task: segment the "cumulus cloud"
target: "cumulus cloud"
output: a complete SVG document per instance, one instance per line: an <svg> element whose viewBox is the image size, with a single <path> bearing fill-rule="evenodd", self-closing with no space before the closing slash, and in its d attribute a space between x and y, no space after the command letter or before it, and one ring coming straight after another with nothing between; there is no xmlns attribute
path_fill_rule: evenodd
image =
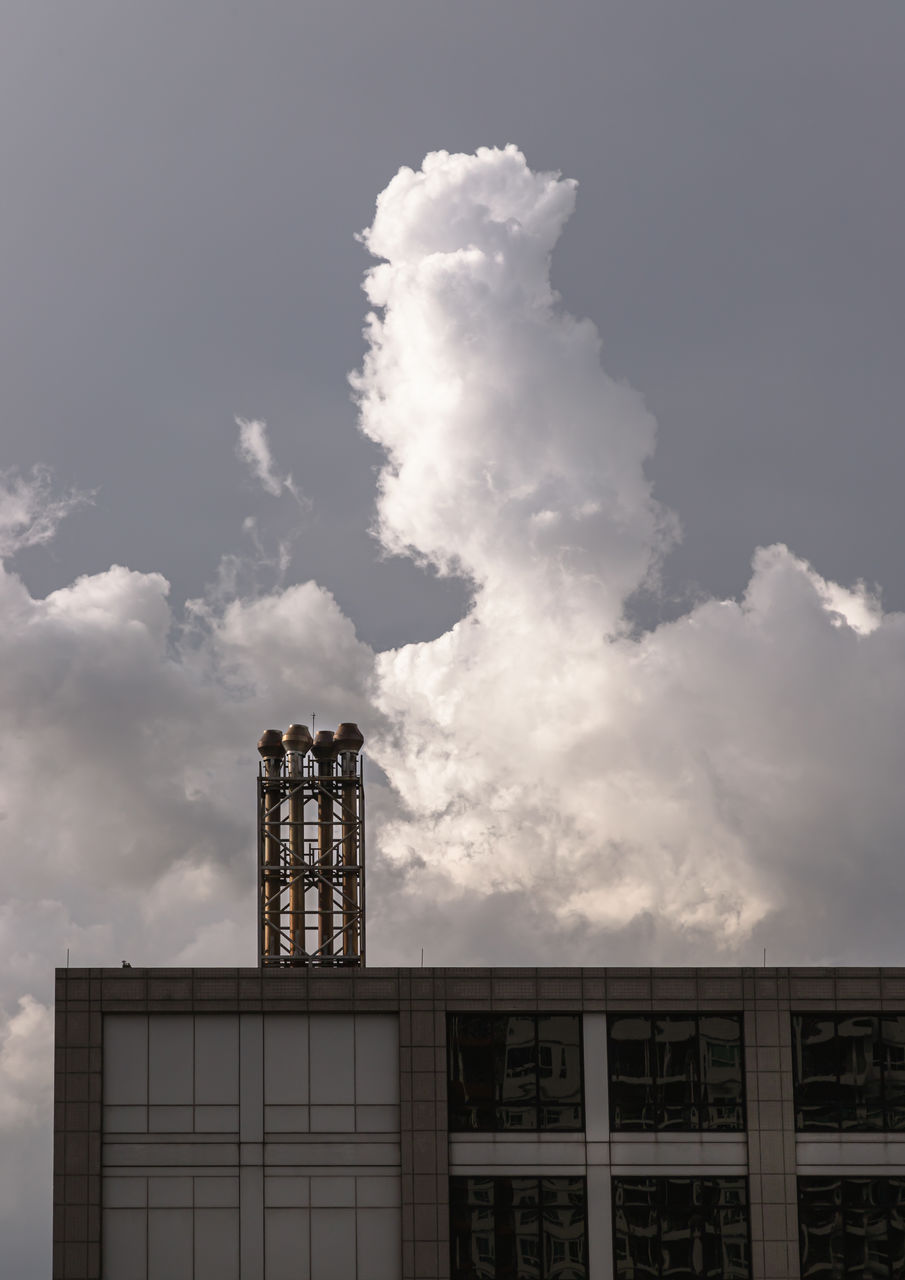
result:
<svg viewBox="0 0 905 1280"><path fill-rule="evenodd" d="M50 1099L52 1080L52 1022L50 1010L30 995L19 997L17 1012L0 1023L0 1126L13 1129L45 1113Z"/></svg>
<svg viewBox="0 0 905 1280"><path fill-rule="evenodd" d="M326 589L311 581L261 591L230 559L205 599L172 603L164 577L116 566L36 599L7 564L0 572L0 828L6 836L0 935L0 1120L11 1152L29 1124L47 1123L47 1088L36 1064L49 1056L50 967L70 950L73 964L252 963L254 942L254 742L261 729L318 714L318 723L359 720L369 745L369 951L381 963L427 963L753 962L765 944L775 962L898 960L905 669L905 616L886 613L874 588L832 583L782 545L757 551L742 599L701 601L684 616L639 635L628 614L632 593L655 582L679 523L657 503L643 469L655 445L655 425L639 394L606 376L595 326L570 315L549 284L550 256L575 203L575 183L532 170L514 147L462 156L438 152L391 180L362 239L379 261L368 274L367 356L353 380L363 431L384 450L374 529L384 548L469 582L467 614L440 638L375 655ZM79 495L56 496L44 471L0 481L0 553L47 540ZM275 468L263 423L240 421L240 454L268 493L298 492Z"/></svg>
<svg viewBox="0 0 905 1280"><path fill-rule="evenodd" d="M829 582L782 546L758 552L743 601L704 601L684 618L637 637L626 618L631 593L653 580L678 525L653 499L643 466L654 445L654 425L638 394L606 377L595 327L569 315L549 285L549 255L574 202L575 185L554 174L534 174L515 147L464 156L435 152L418 171L402 170L379 197L374 222L362 238L380 262L367 276L369 353L355 381L363 430L388 453L379 484L377 529L385 547L468 577L474 590L469 615L438 640L377 655L374 701L386 720L378 757L406 810L388 818L381 846L413 893L420 882L466 911L490 893L511 904L468 957L501 958L523 919L542 914L534 955L628 959L744 957L755 933L789 959L842 954L845 915L874 922L859 951L891 954L897 925L883 904L894 882L902 804L895 778L902 765L902 617L885 615L874 593Z"/></svg>

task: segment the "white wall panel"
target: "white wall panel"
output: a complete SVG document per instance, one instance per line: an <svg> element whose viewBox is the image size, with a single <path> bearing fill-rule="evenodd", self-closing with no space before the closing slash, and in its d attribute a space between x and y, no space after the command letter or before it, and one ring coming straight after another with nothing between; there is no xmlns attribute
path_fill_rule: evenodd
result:
<svg viewBox="0 0 905 1280"><path fill-rule="evenodd" d="M358 1104L399 1105L399 1083L398 1022L396 1018L357 1014L355 1018L355 1100Z"/></svg>
<svg viewBox="0 0 905 1280"><path fill-rule="evenodd" d="M357 1280L401 1280L401 1210L394 1208L360 1208L356 1215L357 1239Z"/></svg>
<svg viewBox="0 0 905 1280"><path fill-rule="evenodd" d="M194 1202L196 1207L239 1207L239 1181L237 1176L195 1176L194 1181Z"/></svg>
<svg viewBox="0 0 905 1280"><path fill-rule="evenodd" d="M305 1105L308 1101L308 1019L303 1015L286 1015L272 1014L265 1017L264 1035L265 1059L265 1105Z"/></svg>
<svg viewBox="0 0 905 1280"><path fill-rule="evenodd" d="M367 1105L355 1107L355 1128L356 1132L373 1133L394 1133L399 1131L400 1125L400 1110L398 1106L378 1105Z"/></svg>
<svg viewBox="0 0 905 1280"><path fill-rule="evenodd" d="M111 1208L103 1212L102 1251L102 1263L105 1280L148 1280L146 1236L147 1228L147 1214L145 1210L136 1208L127 1209Z"/></svg>
<svg viewBox="0 0 905 1280"><path fill-rule="evenodd" d="M202 1208L195 1211L194 1238L195 1272L194 1280L240 1280L239 1259L239 1209L219 1208Z"/></svg>
<svg viewBox="0 0 905 1280"><path fill-rule="evenodd" d="M355 1207L355 1178L338 1174L312 1179L311 1188L311 1205L319 1207Z"/></svg>
<svg viewBox="0 0 905 1280"><path fill-rule="evenodd" d="M316 1015L310 1015L310 1100L312 1104L355 1104L354 1044L354 1015Z"/></svg>
<svg viewBox="0 0 905 1280"><path fill-rule="evenodd" d="M308 1106L265 1106L264 1131L282 1133L307 1133L310 1127L309 1110Z"/></svg>
<svg viewBox="0 0 905 1280"><path fill-rule="evenodd" d="M240 1020L240 1137L243 1142L263 1142L264 1034L263 1017L259 1014L244 1014Z"/></svg>
<svg viewBox="0 0 905 1280"><path fill-rule="evenodd" d="M103 1179L102 1193L104 1206L108 1208L115 1208L136 1207L145 1208L147 1204L147 1178L143 1176L108 1176Z"/></svg>
<svg viewBox="0 0 905 1280"><path fill-rule="evenodd" d="M193 1280L193 1215L191 1209L164 1208L152 1209L148 1212L148 1280Z"/></svg>
<svg viewBox="0 0 905 1280"><path fill-rule="evenodd" d="M239 1106L199 1106L194 1109L194 1124L196 1133L236 1133L239 1129Z"/></svg>
<svg viewBox="0 0 905 1280"><path fill-rule="evenodd" d="M240 1234L240 1271L242 1280L263 1280L264 1272L264 1206L263 1202L264 1180L263 1168L258 1165L240 1168L240 1203L239 1212Z"/></svg>
<svg viewBox="0 0 905 1280"><path fill-rule="evenodd" d="M361 1176L356 1179L357 1189L357 1204L361 1207L399 1207L401 1203L401 1188L399 1176Z"/></svg>
<svg viewBox="0 0 905 1280"><path fill-rule="evenodd" d="M611 1182L608 1169L601 1167L587 1169L587 1228L589 1280L613 1280L612 1217Z"/></svg>
<svg viewBox="0 0 905 1280"><path fill-rule="evenodd" d="M148 1107L148 1130L152 1133L193 1133L194 1115L193 1108L189 1106L153 1106Z"/></svg>
<svg viewBox="0 0 905 1280"><path fill-rule="evenodd" d="M146 1105L148 1100L148 1015L119 1014L107 1016L104 1020L104 1069L103 1102L110 1105Z"/></svg>
<svg viewBox="0 0 905 1280"><path fill-rule="evenodd" d="M148 1108L144 1106L124 1106L115 1105L103 1107L103 1128L106 1133L146 1133L148 1129Z"/></svg>
<svg viewBox="0 0 905 1280"><path fill-rule="evenodd" d="M162 1105L193 1105L193 1020L190 1016L174 1014L157 1014L149 1018L148 1043L148 1103Z"/></svg>
<svg viewBox="0 0 905 1280"><path fill-rule="evenodd" d="M355 1129L355 1109L352 1105L345 1106L339 1105L325 1106L311 1105L310 1110L310 1132L315 1133L353 1133Z"/></svg>
<svg viewBox="0 0 905 1280"><path fill-rule="evenodd" d="M105 1280L350 1280L400 1280L401 1200L398 1075L398 1018L389 1015L281 1014L200 1014L109 1015L105 1021L104 1192Z"/></svg>
<svg viewBox="0 0 905 1280"><path fill-rule="evenodd" d="M265 1209L265 1280L310 1280L309 1252L309 1218L306 1210L297 1208L274 1208Z"/></svg>
<svg viewBox="0 0 905 1280"><path fill-rule="evenodd" d="M310 1200L310 1179L305 1176L284 1175L280 1176L266 1175L265 1180L265 1207L277 1207L300 1208L308 1205Z"/></svg>
<svg viewBox="0 0 905 1280"><path fill-rule="evenodd" d="M356 1251L355 1210L340 1208L318 1208L311 1210L311 1280L349 1280L356 1275Z"/></svg>
<svg viewBox="0 0 905 1280"><path fill-rule="evenodd" d="M585 1101L585 1129L588 1140L606 1140L609 1136L609 1119L607 1061L607 1022L605 1013L587 1013L583 1015L584 1079Z"/></svg>
<svg viewBox="0 0 905 1280"><path fill-rule="evenodd" d="M237 1106L239 1102L239 1015L213 1014L195 1016L195 1103L204 1105Z"/></svg>
<svg viewBox="0 0 905 1280"><path fill-rule="evenodd" d="M148 1206L154 1208L193 1207L193 1181L192 1177L168 1176L151 1176L148 1180Z"/></svg>

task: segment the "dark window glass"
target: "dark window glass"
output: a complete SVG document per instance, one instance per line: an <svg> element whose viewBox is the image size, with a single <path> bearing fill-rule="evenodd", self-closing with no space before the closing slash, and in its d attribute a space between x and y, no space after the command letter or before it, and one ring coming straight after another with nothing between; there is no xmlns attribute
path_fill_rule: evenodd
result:
<svg viewBox="0 0 905 1280"><path fill-rule="evenodd" d="M451 1264L452 1280L587 1280L586 1219L586 1191L584 1178L554 1177L454 1177L450 1179Z"/></svg>
<svg viewBox="0 0 905 1280"><path fill-rule="evenodd" d="M615 1280L642 1280L648 1278L678 1280L712 1276L715 1280L750 1280L750 1263L747 1186L745 1178L683 1177L613 1178L613 1214Z"/></svg>
<svg viewBox="0 0 905 1280"><path fill-rule="evenodd" d="M578 1014L451 1014L448 1020L448 1087L449 1127L451 1131L552 1130L580 1130L583 1126L581 1022Z"/></svg>
<svg viewBox="0 0 905 1280"><path fill-rule="evenodd" d="M845 1280L850 1277L866 1280L870 1277L888 1277L892 1280L905 1280L905 1178L843 1177L799 1177L798 1185L801 1274L807 1280Z"/></svg>
<svg viewBox="0 0 905 1280"><path fill-rule="evenodd" d="M742 1130L745 1126L742 1055L741 1015L736 1013L714 1014L675 1013L659 1015L617 1014L608 1019L608 1046L611 1122L613 1130Z"/></svg>
<svg viewBox="0 0 905 1280"><path fill-rule="evenodd" d="M905 1015L838 1012L815 1014L795 1014L792 1018L793 1067L797 1129L805 1131L877 1131L905 1129Z"/></svg>
<svg viewBox="0 0 905 1280"><path fill-rule="evenodd" d="M891 1130L905 1130L905 1015L884 1015L881 1020L881 1068L883 1080L882 1086L885 1116L885 1128Z"/></svg>
<svg viewBox="0 0 905 1280"><path fill-rule="evenodd" d="M608 1020L608 1056L609 1064L611 1121L613 1129L652 1130L655 1126L654 1081L654 1049L651 1018L643 1015L619 1015Z"/></svg>
<svg viewBox="0 0 905 1280"><path fill-rule="evenodd" d="M741 1022L739 1015L701 1015L698 1022L698 1041L700 1053L700 1079L701 1083L700 1110L701 1128L705 1130L737 1130L745 1127L744 1106Z"/></svg>
<svg viewBox="0 0 905 1280"><path fill-rule="evenodd" d="M539 1127L545 1129L575 1130L583 1128L582 1069L582 1056L580 1019L577 1015L548 1014L537 1017L537 1056Z"/></svg>

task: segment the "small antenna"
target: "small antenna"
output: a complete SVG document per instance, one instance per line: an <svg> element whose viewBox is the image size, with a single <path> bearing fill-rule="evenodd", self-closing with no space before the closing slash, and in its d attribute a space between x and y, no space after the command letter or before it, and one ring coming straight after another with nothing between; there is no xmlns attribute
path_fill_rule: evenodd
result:
<svg viewBox="0 0 905 1280"><path fill-rule="evenodd" d="M766 968L767 966L767 950L764 946L763 953L763 967Z"/></svg>
<svg viewBox="0 0 905 1280"><path fill-rule="evenodd" d="M315 712L312 711L311 715L312 733L312 738L314 735L314 731L316 716Z"/></svg>
<svg viewBox="0 0 905 1280"><path fill-rule="evenodd" d="M421 968L425 967L424 966L424 949L422 946L421 951Z"/></svg>
<svg viewBox="0 0 905 1280"><path fill-rule="evenodd" d="M70 949L71 948L67 947L66 956L66 969L68 970L70 962Z"/></svg>

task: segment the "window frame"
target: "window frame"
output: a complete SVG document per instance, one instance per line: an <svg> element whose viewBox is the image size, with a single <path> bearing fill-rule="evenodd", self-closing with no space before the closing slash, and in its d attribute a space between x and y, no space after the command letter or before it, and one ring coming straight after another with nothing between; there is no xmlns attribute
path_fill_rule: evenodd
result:
<svg viewBox="0 0 905 1280"><path fill-rule="evenodd" d="M706 1184L739 1183L744 1187L745 1203L745 1239L747 1274L744 1280L753 1280L754 1272L753 1260L750 1182L749 1174L707 1174L699 1173L665 1174L644 1172L628 1174L612 1174L611 1179L612 1250L613 1278L619 1280L620 1275L617 1248L619 1237L617 1225L620 1208L617 1204L617 1197L620 1187L630 1183L654 1182L658 1193L657 1236L658 1280L663 1280L664 1275L663 1238L663 1209L664 1193L669 1183L691 1183L698 1182ZM667 1276L682 1274L672 1268ZM722 1232L719 1238L722 1244Z"/></svg>
<svg viewBox="0 0 905 1280"><path fill-rule="evenodd" d="M836 1008L820 1010L791 1010L790 1017L795 1132L804 1134L825 1133L905 1133L905 1080L900 1086L899 1102L894 1102L892 1086L887 1090L887 1066L881 1049L884 1044L883 1025L885 1020L900 1019L905 1031L905 1010L847 1009L842 1010ZM879 1071L879 1106L882 1116L882 1124L860 1123L845 1123L846 1111L840 1045L846 1039L839 1034L840 1022L859 1018L876 1020L879 1030L879 1038L876 1042L881 1048ZM835 1093L833 1108L835 1123L800 1124L807 1086L801 1077L801 1061L802 1049L801 1024L804 1019L817 1019L833 1023L835 1079L832 1083ZM894 1106L900 1111L902 1117L899 1125L890 1125L889 1116ZM905 1038L901 1046L905 1054Z"/></svg>
<svg viewBox="0 0 905 1280"><path fill-rule="evenodd" d="M607 1047L607 1094L609 1127L611 1133L746 1133L748 1129L747 1094L746 1083L744 1010L738 1009L701 1010L696 1008L687 1010L609 1010L606 1015ZM737 1126L706 1129L702 1120L707 1105L703 1100L704 1078L702 1070L694 1085L696 1094L693 1105L698 1114L698 1125L693 1128L657 1124L656 1115L650 1128L616 1123L616 1102L613 1077L612 1030L615 1021L627 1018L644 1018L650 1021L651 1066L656 1067L656 1025L658 1021L673 1018L679 1020L694 1020L695 1026L696 1061L701 1064L701 1040L700 1025L702 1018L730 1018L737 1020L739 1031L740 1100L741 1123ZM657 1096L658 1081L654 1074L651 1087L655 1100Z"/></svg>
<svg viewBox="0 0 905 1280"><path fill-rule="evenodd" d="M574 1010L541 1009L537 1010L447 1011L446 1032L447 1129L450 1134L475 1133L581 1133L586 1130L586 1112L584 1024L582 1013ZM463 1126L454 1122L454 1111L471 1106L477 1112L477 1107L471 1104L454 1100L452 1096L453 1076L453 1053L456 1040L452 1032L456 1020L468 1017L534 1019L534 1051L535 1055L533 1104L537 1118L535 1126L506 1126L496 1123L491 1127ZM577 1027L578 1079L578 1122L573 1125L549 1125L542 1122L543 1112L556 1103L542 1101L541 1090L539 1051L541 1041L538 1034L539 1019L552 1017L566 1017L575 1020ZM495 1119L506 1104L495 1099L487 1104L487 1109L493 1112ZM494 1078L491 1083L493 1089L497 1089L498 1081ZM491 1053L495 1045L495 1039L491 1034Z"/></svg>
<svg viewBox="0 0 905 1280"><path fill-rule="evenodd" d="M457 1213L462 1209L462 1199L455 1194L455 1188L476 1181L493 1183L493 1230L495 1255L497 1241L503 1235L496 1214L498 1203L498 1187L521 1181L532 1181L536 1184L537 1228L536 1232L538 1268L541 1280L550 1280L555 1273L546 1271L544 1247L544 1183L565 1184L580 1184L582 1195L583 1230L583 1275L579 1280L590 1280L591 1274L588 1243L589 1213L587 1178L585 1174L554 1174L525 1170L517 1173L503 1174L488 1172L449 1176L450 1274L453 1280L464 1273L455 1267L455 1252L457 1240L462 1236L457 1227ZM501 1267L506 1265L505 1260L494 1258L494 1269L497 1273L499 1261ZM469 1232L469 1239L476 1234L472 1227ZM509 1267L503 1275L512 1276Z"/></svg>
<svg viewBox="0 0 905 1280"><path fill-rule="evenodd" d="M846 1184L900 1184L905 1205L905 1174L893 1173L871 1175L836 1172L817 1175L799 1175L796 1179L796 1206L798 1219L799 1257L801 1272L805 1274L804 1248L806 1239L806 1232L811 1225L803 1220L803 1209L806 1189L816 1190L816 1184L840 1183L838 1212L841 1228L837 1239L833 1239L834 1231L828 1238L829 1249L842 1259L842 1275L848 1274L845 1268L846 1241L846 1227L855 1219L855 1213L847 1202ZM891 1265L890 1228L894 1211L888 1199L885 1208L887 1263ZM889 1274L894 1274L890 1265ZM820 1223L824 1233L826 1227Z"/></svg>

